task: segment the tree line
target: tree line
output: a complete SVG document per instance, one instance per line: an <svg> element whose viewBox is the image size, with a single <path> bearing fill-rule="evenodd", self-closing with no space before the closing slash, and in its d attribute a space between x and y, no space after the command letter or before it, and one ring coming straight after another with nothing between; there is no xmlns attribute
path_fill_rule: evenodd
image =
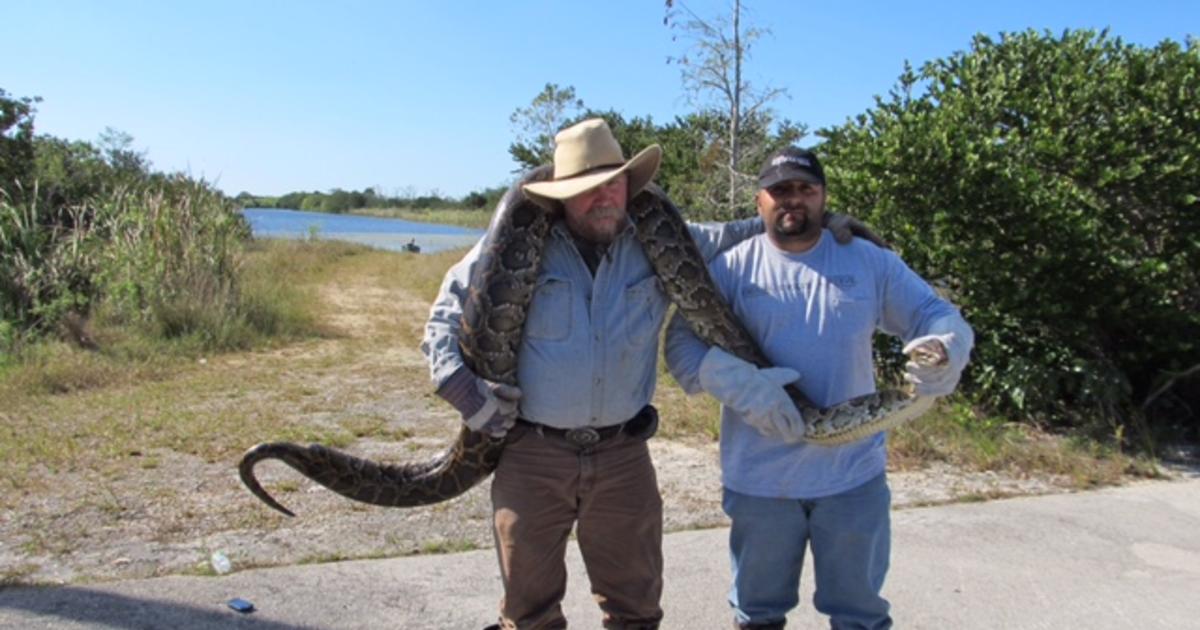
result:
<svg viewBox="0 0 1200 630"><path fill-rule="evenodd" d="M444 196L435 191L419 194L410 192L388 195L378 192L373 186L358 191L335 188L327 192L315 191L310 192L296 191L275 197L255 195L249 192L240 192L233 200L242 207L290 209L340 214L357 209L382 208L437 209L458 208L491 211L506 189L505 185L473 191L461 197Z"/></svg>

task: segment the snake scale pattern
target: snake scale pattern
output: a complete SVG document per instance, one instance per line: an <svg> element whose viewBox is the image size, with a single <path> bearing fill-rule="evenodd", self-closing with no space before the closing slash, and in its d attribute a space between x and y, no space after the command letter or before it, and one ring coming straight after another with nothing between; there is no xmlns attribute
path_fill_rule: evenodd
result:
<svg viewBox="0 0 1200 630"><path fill-rule="evenodd" d="M522 326L532 297L547 233L554 217L522 195L521 184L548 179L552 171L547 165L531 172L507 192L498 206L482 246L481 256L470 280L459 339L466 364L477 374L492 381L515 385ZM329 489L353 500L389 507L412 507L445 501L463 493L491 474L500 459L504 441L462 428L453 444L429 461L387 465L355 457L321 445L304 446L283 442L262 443L247 450L239 465L240 478L253 494L272 508L290 516L294 514L267 493L253 474L257 462L275 458ZM639 239L665 291L699 337L763 368L770 363L718 292L676 206L653 184L630 201L628 211ZM809 442L827 445L848 442L897 425L922 414L933 401L890 390L860 397L824 410L813 405L799 389L789 385L788 392L806 420Z"/></svg>

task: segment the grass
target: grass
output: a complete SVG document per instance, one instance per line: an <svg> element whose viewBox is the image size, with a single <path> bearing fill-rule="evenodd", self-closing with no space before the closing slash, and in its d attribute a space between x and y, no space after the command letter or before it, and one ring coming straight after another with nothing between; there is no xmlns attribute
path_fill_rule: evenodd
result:
<svg viewBox="0 0 1200 630"><path fill-rule="evenodd" d="M28 576L35 574L39 567L38 565L29 563L21 563L6 567L0 570L0 589L9 586L23 586L28 584L27 580Z"/></svg>
<svg viewBox="0 0 1200 630"><path fill-rule="evenodd" d="M386 417L375 415L355 415L339 421L340 426L356 438L370 437L386 441L400 442L413 436L413 432L403 428L390 427Z"/></svg>
<svg viewBox="0 0 1200 630"><path fill-rule="evenodd" d="M378 398L378 392L352 390L341 397L325 398L325 381L385 376L389 382L405 383L431 406L435 405L422 362L362 361L366 349L390 346L415 347L421 339L424 321L445 270L463 254L460 250L427 255L387 252L329 241L278 241L258 242L246 253L247 287L281 316L277 336L260 341L254 349L200 357L186 342L154 342L119 329L95 329L100 351L87 351L59 341L29 347L0 373L0 486L6 494L30 491L42 473L91 469L107 475L137 474L135 470L156 467L160 451L183 453L211 461L235 457L248 444L268 439L344 446L364 437L397 442L412 436L376 412L347 410ZM1154 475L1152 462L1135 459L1088 440L1056 437L1029 426L987 417L959 403L941 405L937 411L892 433L889 446L894 469L913 469L934 461L971 469L1059 475L1081 488L1115 483L1127 474ZM660 364L659 386L655 400L662 414L661 438L712 443L718 436L718 404L708 395L686 396ZM379 321L378 333L362 339L347 337L339 327L343 317L364 317ZM331 284L365 302L351 312L321 293ZM340 420L321 422L312 419L340 414Z"/></svg>
<svg viewBox="0 0 1200 630"><path fill-rule="evenodd" d="M1155 477L1158 473L1153 462L1145 458L1121 453L1091 440L1052 434L1029 425L987 415L966 405L957 398L951 398L949 403L944 401L925 417L898 428L889 435L889 449L892 466L899 469L915 469L933 462L944 462L955 466L978 471L1000 471L1021 475L1053 475L1068 481L1071 487L1082 489L1119 483L1128 475Z"/></svg>
<svg viewBox="0 0 1200 630"><path fill-rule="evenodd" d="M480 549L479 545L469 540L461 539L463 540L442 540L434 541L424 544L420 549L419 553L423 555L442 554L456 553Z"/></svg>
<svg viewBox="0 0 1200 630"><path fill-rule="evenodd" d="M291 387L294 372L320 371L320 359L298 366L285 355L261 357L270 369L240 372L228 362L236 362L239 352L215 357L198 356L186 340L158 341L126 330L99 328L93 331L101 350L89 351L55 340L25 347L18 359L0 374L0 398L6 402L0 416L0 489L24 489L33 469L53 471L92 469L112 472L157 464L139 454L161 449L191 454L210 461L234 455L250 443L269 438L347 444L364 429L316 426L276 411L279 401L304 396L304 390ZM253 271L245 286L266 301L291 324L276 329L276 337L259 342L258 353L330 337L335 333L319 322L326 316L315 289L344 260L370 251L331 242L309 246L273 240L253 247L245 264ZM138 455L130 454L127 444L138 444Z"/></svg>

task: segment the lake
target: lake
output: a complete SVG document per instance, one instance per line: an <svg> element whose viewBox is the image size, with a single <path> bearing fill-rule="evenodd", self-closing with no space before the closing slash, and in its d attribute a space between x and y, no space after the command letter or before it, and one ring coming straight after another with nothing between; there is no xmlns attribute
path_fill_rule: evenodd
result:
<svg viewBox="0 0 1200 630"><path fill-rule="evenodd" d="M250 224L254 238L316 238L348 241L394 251L404 251L407 243L414 242L423 254L473 245L485 233L481 230L446 225L406 221L397 219L322 213L286 209L246 208L242 212Z"/></svg>

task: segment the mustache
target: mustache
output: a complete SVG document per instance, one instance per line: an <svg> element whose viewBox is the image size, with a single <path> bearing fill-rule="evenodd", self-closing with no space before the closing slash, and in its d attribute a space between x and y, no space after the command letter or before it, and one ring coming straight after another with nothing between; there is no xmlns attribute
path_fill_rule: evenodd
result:
<svg viewBox="0 0 1200 630"><path fill-rule="evenodd" d="M587 214L590 218L618 218L621 216L622 210L615 206L606 206L604 207L596 207L588 211Z"/></svg>

